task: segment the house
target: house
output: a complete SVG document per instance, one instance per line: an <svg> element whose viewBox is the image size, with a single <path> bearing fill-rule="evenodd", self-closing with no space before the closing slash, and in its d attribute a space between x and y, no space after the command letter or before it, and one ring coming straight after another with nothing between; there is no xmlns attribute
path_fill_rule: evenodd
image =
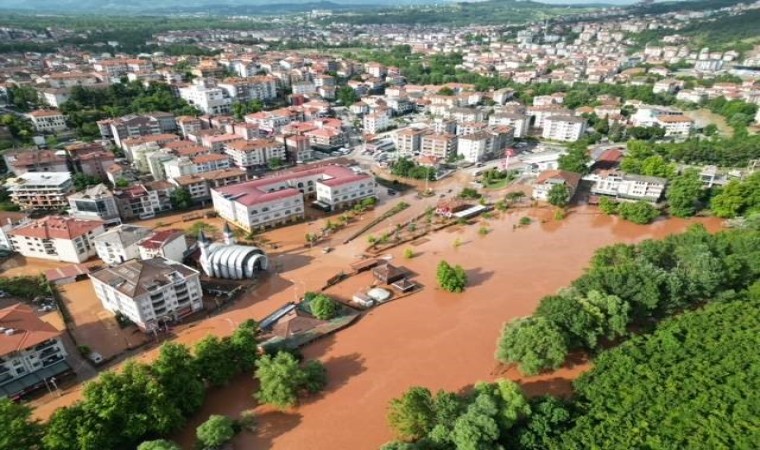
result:
<svg viewBox="0 0 760 450"><path fill-rule="evenodd" d="M8 179L5 185L10 195L11 201L23 210L58 210L68 206L67 195L75 189L69 172L26 172L15 178Z"/></svg>
<svg viewBox="0 0 760 450"><path fill-rule="evenodd" d="M98 257L105 263L109 265L119 264L128 260L140 257L140 253L137 244L152 233L149 228L126 224L122 224L95 237L93 240Z"/></svg>
<svg viewBox="0 0 760 450"><path fill-rule="evenodd" d="M179 88L179 96L193 106L199 109L205 114L213 115L230 114L231 110L232 100L228 95L226 91L219 87L212 87L203 83L202 79L197 83L191 85Z"/></svg>
<svg viewBox="0 0 760 450"><path fill-rule="evenodd" d="M157 213L168 211L172 209L170 197L171 193L177 187L164 181L155 181L155 182L139 184L133 184L127 187L114 190L114 195L122 220L154 218Z"/></svg>
<svg viewBox="0 0 760 450"><path fill-rule="evenodd" d="M550 192L553 187L557 185L563 185L567 187L568 193L567 201L573 197L580 183L581 175L577 173L560 170L548 170L539 174L533 186L532 199L543 201L548 201Z"/></svg>
<svg viewBox="0 0 760 450"><path fill-rule="evenodd" d="M22 149L20 150L12 150L6 151L3 155L7 167L17 176L30 172L69 172L65 151L29 149Z"/></svg>
<svg viewBox="0 0 760 450"><path fill-rule="evenodd" d="M49 110L38 110L30 112L27 116L28 116L34 126L36 131L43 133L54 133L60 131L66 130L67 128L65 116L59 111L55 109L51 109Z"/></svg>
<svg viewBox="0 0 760 450"><path fill-rule="evenodd" d="M148 259L156 257L162 257L171 261L182 262L188 249L187 241L184 234L181 230L173 229L166 229L152 233L145 237L137 243L140 258L144 259Z"/></svg>
<svg viewBox="0 0 760 450"><path fill-rule="evenodd" d="M94 290L105 309L114 313L121 313L145 332L156 332L169 323L176 322L193 313L203 309L202 294L199 272L185 265L160 257L146 260L132 259L113 267L106 268L89 274Z"/></svg>
<svg viewBox="0 0 760 450"><path fill-rule="evenodd" d="M583 117L569 116L553 116L545 118L543 126L542 135L544 139L566 142L573 142L578 140L584 135L586 128L586 121Z"/></svg>
<svg viewBox="0 0 760 450"><path fill-rule="evenodd" d="M69 214L76 218L88 220L98 220L102 221L107 225L117 224L121 223L121 219L115 197L111 191L103 184L99 184L87 188L83 191L72 194L68 196L68 202L71 209Z"/></svg>
<svg viewBox="0 0 760 450"><path fill-rule="evenodd" d="M0 250L9 251L13 251L12 243L8 235L10 231L19 226L20 226L30 222L29 215L25 213L19 212L0 211Z"/></svg>
<svg viewBox="0 0 760 450"><path fill-rule="evenodd" d="M55 386L55 380L73 372L66 359L67 351L61 339L61 332L47 322L40 319L36 311L27 305L19 303L0 310L0 397L17 399L29 393L47 386L51 383Z"/></svg>
<svg viewBox="0 0 760 450"><path fill-rule="evenodd" d="M13 248L25 257L30 257L76 263L84 262L96 254L93 239L106 231L102 221L85 220L58 216L47 216L29 223L18 227L8 232Z"/></svg>

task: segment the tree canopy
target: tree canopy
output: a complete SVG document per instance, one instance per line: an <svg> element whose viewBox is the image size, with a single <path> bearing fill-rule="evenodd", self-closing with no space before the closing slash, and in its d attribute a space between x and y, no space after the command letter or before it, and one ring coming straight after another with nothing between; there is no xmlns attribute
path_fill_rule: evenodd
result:
<svg viewBox="0 0 760 450"><path fill-rule="evenodd" d="M460 293L464 291L468 281L466 272L460 265L451 266L447 261L440 261L437 270L437 280L440 288L448 292Z"/></svg>
<svg viewBox="0 0 760 450"><path fill-rule="evenodd" d="M256 376L259 380L261 385L260 389L255 396L260 402L273 405L280 408L292 408L298 404L299 395L305 392L312 393L318 392L324 388L327 381L324 368L318 361L312 361L304 367L299 362L290 352L279 351L274 355L264 355L256 363Z"/></svg>

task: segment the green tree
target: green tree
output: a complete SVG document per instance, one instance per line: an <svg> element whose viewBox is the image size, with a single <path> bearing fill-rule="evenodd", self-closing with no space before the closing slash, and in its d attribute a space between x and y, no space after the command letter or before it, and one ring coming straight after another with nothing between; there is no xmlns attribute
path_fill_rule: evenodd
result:
<svg viewBox="0 0 760 450"><path fill-rule="evenodd" d="M549 191L547 201L552 205L559 207L563 207L567 205L569 201L570 192L568 187L564 184L554 184Z"/></svg>
<svg viewBox="0 0 760 450"><path fill-rule="evenodd" d="M517 441L519 444L519 448L526 450L543 450L549 448L549 443L561 436L561 434L571 427L573 415L566 405L559 399L549 396L535 398L531 402L531 414L526 425L520 428L517 432Z"/></svg>
<svg viewBox="0 0 760 450"><path fill-rule="evenodd" d="M534 375L545 369L558 369L564 362L567 355L567 348L564 336L559 328L544 317L530 317L515 320L505 325L499 343L497 353L497 359L504 363L517 363L521 371L527 375Z"/></svg>
<svg viewBox="0 0 760 450"><path fill-rule="evenodd" d="M659 210L649 203L644 201L638 201L636 202L625 202L618 204L617 210L621 217L624 219L637 224L648 224L654 221L659 215Z"/></svg>
<svg viewBox="0 0 760 450"><path fill-rule="evenodd" d="M202 230L207 237L215 235L219 233L218 228L206 222L202 221L196 221L186 230L185 235L192 237L197 237Z"/></svg>
<svg viewBox="0 0 760 450"><path fill-rule="evenodd" d="M314 297L310 302L311 313L318 319L323 320L329 320L335 317L339 311L339 305L332 299L328 295L320 294Z"/></svg>
<svg viewBox="0 0 760 450"><path fill-rule="evenodd" d="M500 436L500 432L498 423L494 417L498 414L498 407L495 402L490 396L484 395L478 395L473 403L468 406L466 412L456 419L451 435L452 440L457 450L467 450L498 449L497 443Z"/></svg>
<svg viewBox="0 0 760 450"><path fill-rule="evenodd" d="M591 159L587 149L589 142L582 140L571 145L568 150L568 153L561 156L558 161L558 165L561 170L583 174L588 173L589 167L589 163Z"/></svg>
<svg viewBox="0 0 760 450"><path fill-rule="evenodd" d="M31 410L28 406L16 403L7 398L0 398L0 449L27 449L32 450L40 447L39 444L42 433L42 428L38 422L31 419Z"/></svg>
<svg viewBox="0 0 760 450"><path fill-rule="evenodd" d="M249 319L240 324L233 333L230 339L229 343L236 357L238 365L238 370L245 373L249 372L255 369L255 363L258 357L258 338L259 328L257 323L253 320Z"/></svg>
<svg viewBox="0 0 760 450"><path fill-rule="evenodd" d="M269 355L262 356L256 363L257 368L256 375L260 382L260 390L254 395L260 402L273 405L279 408L290 408L297 405L299 393L305 390L314 393L326 385L326 378L324 370L317 367L322 365L315 361L309 363L306 368L302 368L297 359L289 352L278 352L275 356Z"/></svg>
<svg viewBox="0 0 760 450"><path fill-rule="evenodd" d="M407 441L413 441L418 440L426 436L433 428L436 424L436 414L434 401L431 392L427 389L423 387L412 387L399 398L391 400L388 415L388 421L398 437Z"/></svg>
<svg viewBox="0 0 760 450"><path fill-rule="evenodd" d="M235 434L234 422L228 417L220 415L211 415L207 421L202 424L197 428L196 433L198 439L204 449L209 450L217 449L231 440Z"/></svg>
<svg viewBox="0 0 760 450"><path fill-rule="evenodd" d="M691 169L678 176L673 179L668 188L666 196L669 204L669 210L672 215L678 217L689 217L694 215L697 211L698 205L703 193L703 186L699 172L695 169Z"/></svg>
<svg viewBox="0 0 760 450"><path fill-rule="evenodd" d="M194 351L196 362L200 376L210 384L216 386L226 385L238 372L239 368L236 359L236 353L228 338L221 339L214 335L208 335L195 344Z"/></svg>
<svg viewBox="0 0 760 450"><path fill-rule="evenodd" d="M193 200L191 195L189 191L185 188L177 188L171 192L170 197L171 204L173 209L180 210L190 209L193 205Z"/></svg>
<svg viewBox="0 0 760 450"><path fill-rule="evenodd" d="M80 173L73 176L72 179L75 189L78 191L84 190L88 187L96 185L102 183L100 178Z"/></svg>
<svg viewBox="0 0 760 450"><path fill-rule="evenodd" d="M336 97L343 105L347 107L352 105L357 102L359 98L356 92L352 87L348 86L342 86L338 91Z"/></svg>
<svg viewBox="0 0 760 450"><path fill-rule="evenodd" d="M172 399L185 417L188 417L195 412L202 406L205 396L205 387L197 364L194 357L186 346L172 342L168 342L163 344L159 350L159 355L152 366L157 378L158 383L162 386L167 397Z"/></svg>
<svg viewBox="0 0 760 450"><path fill-rule="evenodd" d="M176 443L162 439L149 441L144 442L137 447L137 450L182 450Z"/></svg>
<svg viewBox="0 0 760 450"><path fill-rule="evenodd" d="M437 270L437 280L440 288L448 292L460 293L463 292L467 284L467 275L464 269L460 265L452 266L445 261L440 261Z"/></svg>
<svg viewBox="0 0 760 450"><path fill-rule="evenodd" d="M617 214L618 210L618 203L608 197L601 197L599 203L599 207L602 212L607 215L612 215Z"/></svg>

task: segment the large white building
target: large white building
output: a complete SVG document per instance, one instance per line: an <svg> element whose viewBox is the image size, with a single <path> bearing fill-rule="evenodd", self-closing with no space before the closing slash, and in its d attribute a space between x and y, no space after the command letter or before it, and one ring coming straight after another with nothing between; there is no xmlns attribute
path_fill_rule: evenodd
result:
<svg viewBox="0 0 760 450"><path fill-rule="evenodd" d="M105 263L109 265L115 265L136 258L140 257L138 243L152 233L149 228L126 224L122 224L95 237L93 240L98 257Z"/></svg>
<svg viewBox="0 0 760 450"><path fill-rule="evenodd" d="M208 87L201 83L179 88L179 96L183 99L206 114L213 115L229 114L231 110L232 99L227 94L224 90L218 87Z"/></svg>
<svg viewBox="0 0 760 450"><path fill-rule="evenodd" d="M279 159L281 162L286 160L287 156L286 149L282 143L272 139L256 139L254 140L236 140L225 144L225 152L232 160L233 164L237 167L242 169L265 166L274 159Z"/></svg>
<svg viewBox="0 0 760 450"><path fill-rule="evenodd" d="M83 191L69 195L68 200L71 209L70 214L76 218L90 220L100 220L108 224L116 224L121 223L118 206L115 198L112 192L103 184L99 184L87 188Z"/></svg>
<svg viewBox="0 0 760 450"><path fill-rule="evenodd" d="M69 172L27 172L15 178L11 178L5 183L12 202L17 205L23 210L56 210L64 208L68 205L67 195L74 191L73 181Z"/></svg>
<svg viewBox="0 0 760 450"><path fill-rule="evenodd" d="M121 313L146 332L157 331L165 324L176 321L203 308L202 293L199 272L187 266L161 257L144 260L133 259L113 267L103 269L90 274L94 290L104 308L114 313Z"/></svg>
<svg viewBox="0 0 760 450"><path fill-rule="evenodd" d="M13 250L13 247L8 232L21 225L29 223L30 219L28 214L19 212L12 212L0 211L0 250Z"/></svg>
<svg viewBox="0 0 760 450"><path fill-rule="evenodd" d="M662 197L668 181L664 178L629 174L615 171L596 171L584 177L584 180L592 181L591 193L595 195L600 195L614 197L623 200L628 200L637 201L641 200L655 203Z"/></svg>
<svg viewBox="0 0 760 450"><path fill-rule="evenodd" d="M205 274L211 277L229 279L249 279L254 277L258 272L266 270L268 266L268 259L262 250L256 247L236 244L234 234L227 223L225 223L224 232L224 243L211 243L201 230L198 237L198 243L201 253L199 262Z"/></svg>
<svg viewBox="0 0 760 450"><path fill-rule="evenodd" d="M50 133L66 130L67 128L65 117L59 110L36 110L28 114L29 119L31 120L37 132Z"/></svg>
<svg viewBox="0 0 760 450"><path fill-rule="evenodd" d="M25 257L29 257L76 263L81 263L96 255L93 239L105 231L103 222L77 219L59 216L48 216L25 225L15 228L8 233L14 249Z"/></svg>
<svg viewBox="0 0 760 450"><path fill-rule="evenodd" d="M55 327L39 318L37 311L26 305L19 303L0 310L0 398L7 397L13 399L19 398L25 394L45 386L51 379L72 371L66 360L67 352L60 337L61 333Z"/></svg>
<svg viewBox="0 0 760 450"><path fill-rule="evenodd" d="M543 139L567 142L573 142L578 140L582 137L586 129L586 121L583 117L569 116L552 116L545 119L542 134Z"/></svg>
<svg viewBox="0 0 760 450"><path fill-rule="evenodd" d="M490 116L489 115L488 123L493 126L504 125L510 126L514 128L514 138L525 138L528 134L530 122L530 117L524 114L503 112L501 113L496 113Z"/></svg>
<svg viewBox="0 0 760 450"><path fill-rule="evenodd" d="M222 218L246 230L281 224L304 217L304 196L316 198L316 203L320 208L330 210L340 209L356 203L367 197L375 197L375 183L370 175L357 172L347 167L335 165L318 167L288 172L243 183L222 187L211 191L214 208Z"/></svg>
<svg viewBox="0 0 760 450"><path fill-rule="evenodd" d="M365 133L374 134L381 132L389 128L391 125L390 117L384 112L376 112L374 113L368 114L363 117L363 128Z"/></svg>
<svg viewBox="0 0 760 450"><path fill-rule="evenodd" d="M688 137L691 133L694 127L694 121L686 115L664 115L657 118L656 123L659 126L664 129L666 137Z"/></svg>

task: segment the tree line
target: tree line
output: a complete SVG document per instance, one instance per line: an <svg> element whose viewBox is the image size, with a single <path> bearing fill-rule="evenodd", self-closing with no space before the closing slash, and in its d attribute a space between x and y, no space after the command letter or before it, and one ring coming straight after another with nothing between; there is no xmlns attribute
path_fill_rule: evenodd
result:
<svg viewBox="0 0 760 450"><path fill-rule="evenodd" d="M574 383L574 395L569 401L547 395L527 400L516 384L502 379L494 383L478 383L471 392L456 393L440 391L434 395L426 388L413 387L389 404L388 421L399 440L383 446L384 450L515 449L546 450L602 448L752 448L760 433L753 425L760 399L760 359L757 329L760 323L760 230L729 230L712 235L699 225L684 233L635 245L619 244L597 250L586 273L557 294L545 297L533 316L508 322L498 343L497 358L504 363L517 363L526 375L561 367L569 350L599 351L594 367ZM632 328L638 335L614 348L605 350L609 343L628 337Z"/></svg>
<svg viewBox="0 0 760 450"><path fill-rule="evenodd" d="M295 406L301 395L320 391L326 384L325 368L315 360L302 365L295 355L285 352L260 356L258 348L258 325L251 319L239 325L231 336L222 338L210 334L195 344L192 350L184 345L172 342L161 345L157 359L150 364L128 361L121 370L104 372L95 380L85 384L82 400L57 410L45 424L32 420L30 407L13 403L7 399L0 400L0 449L21 448L35 450L61 450L134 449L140 442L165 436L181 428L186 422L203 404L208 386L223 386L241 373L255 373L261 388L254 395L261 402L284 408ZM220 428L218 423L210 428Z"/></svg>

